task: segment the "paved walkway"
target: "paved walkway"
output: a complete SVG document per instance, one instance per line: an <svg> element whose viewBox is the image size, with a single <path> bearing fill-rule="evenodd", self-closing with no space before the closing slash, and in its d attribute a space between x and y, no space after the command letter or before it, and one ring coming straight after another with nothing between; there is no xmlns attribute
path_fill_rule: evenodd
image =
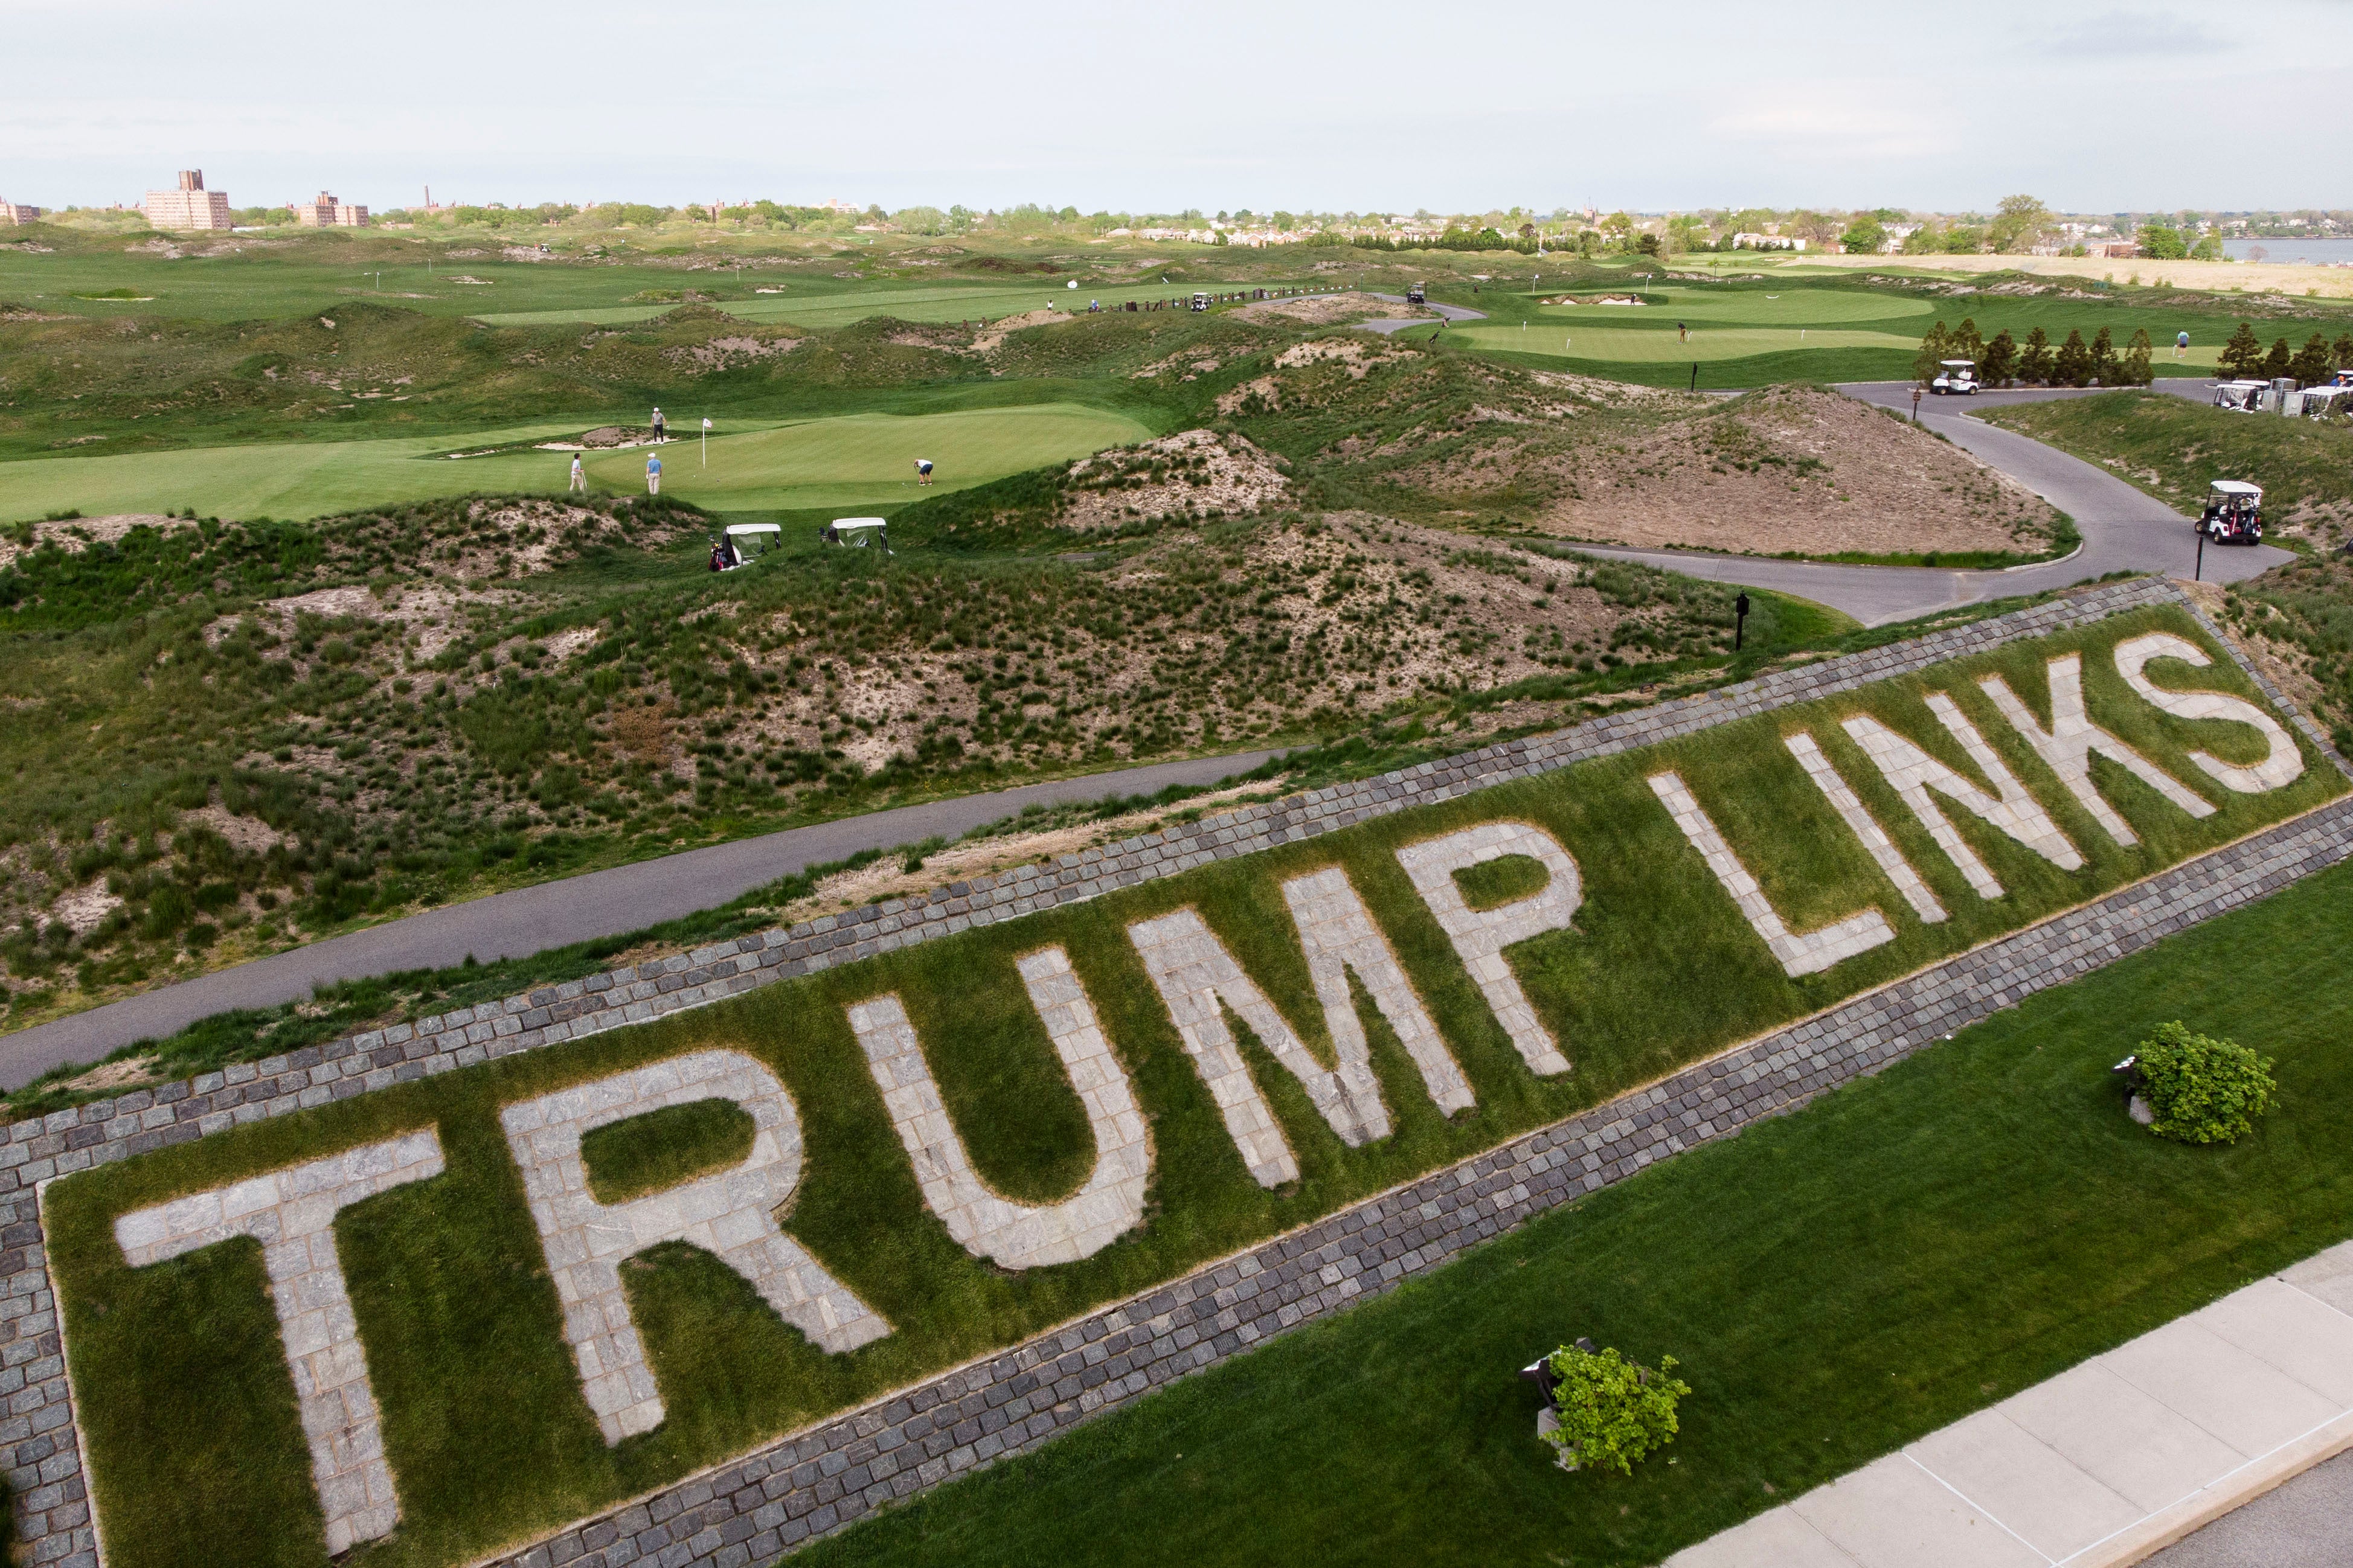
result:
<svg viewBox="0 0 2353 1568"><path fill-rule="evenodd" d="M512 957L636 931L715 907L774 880L869 849L890 849L936 836L951 838L1034 805L1089 803L1113 796L1149 795L1175 784L1206 785L1255 768L1280 751L1257 751L1086 775L859 816L646 860L443 907L213 973L0 1037L0 1086L14 1088L62 1063L92 1062L135 1040L164 1037L196 1021L231 1009L268 1007L309 997L317 986L339 981Z"/></svg>
<svg viewBox="0 0 2353 1568"><path fill-rule="evenodd" d="M2094 1568L2132 1563L2353 1444L2353 1242L2347 1242L2107 1352L1669 1559L1672 1568ZM2238 1560L2211 1554L2201 1539L2167 1554L2168 1564L2219 1566ZM2353 1563L2353 1529L2341 1529L2330 1542L2337 1554L2297 1559L2314 1563Z"/></svg>

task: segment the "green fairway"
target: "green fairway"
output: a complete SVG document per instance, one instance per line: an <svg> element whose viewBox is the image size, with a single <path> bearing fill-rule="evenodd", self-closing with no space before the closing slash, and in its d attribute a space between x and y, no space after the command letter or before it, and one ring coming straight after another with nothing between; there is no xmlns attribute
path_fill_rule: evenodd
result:
<svg viewBox="0 0 2353 1568"><path fill-rule="evenodd" d="M1785 1120L1767 1121L1549 1214L1442 1271L801 1552L808 1568L893 1568L939 1563L1155 1565L1555 1563L1597 1568L1644 1566L2353 1233L2353 1175L2342 1157L2342 1107L2353 1088L2353 1001L2336 982L2353 924L2353 872L2339 868L2010 1011ZM1650 1363L1672 1354L1693 1387L1676 1442L1628 1477L1560 1473L1533 1432L1538 1396L1514 1369L1581 1333ZM2281 1107L2237 1147L2195 1148L2158 1140L2127 1121L2106 1068L2158 1023L2179 1016L2277 1056Z"/></svg>
<svg viewBox="0 0 2353 1568"><path fill-rule="evenodd" d="M316 443L280 443L0 464L0 521L20 521L70 508L89 515L195 509L205 515L305 519L341 510L485 490L561 492L567 484L570 452L526 450L455 459L444 454L575 436L594 420L578 419L487 430L464 442L442 437ZM914 497L913 459L927 457L939 465L937 483L952 488L997 478L1141 438L1151 432L1131 418L1073 403L912 416L857 415L723 434L712 442L707 470L696 442L683 437L662 449L667 491L728 510L888 504ZM587 458L597 484L621 491L643 489L646 453L633 448Z"/></svg>
<svg viewBox="0 0 2353 1568"><path fill-rule="evenodd" d="M1823 352L1852 349L1893 350L1908 355L1917 349L1917 337L1880 331L1847 328L1806 329L1752 326L1711 326L1694 331L1688 342L1682 341L1670 321L1664 329L1582 321L1565 327L1557 321L1531 319L1524 328L1518 321L1475 322L1447 330L1446 337L1476 348L1597 362L1680 364L1810 350Z"/></svg>
<svg viewBox="0 0 2353 1568"><path fill-rule="evenodd" d="M1000 318L1044 308L1084 312L1089 300L1101 300L1108 310L1128 301L1189 300L1195 284L1082 284L1074 291L1058 281L1043 280L1018 287L979 286L824 291L795 282L776 295L718 301L717 308L747 321L781 321L823 329L845 326L869 316L885 314L913 321L937 322ZM477 319L499 326L574 322L614 325L651 319L677 307L673 304L615 305L481 314ZM1277 283L1265 285L1270 290L1306 285Z"/></svg>

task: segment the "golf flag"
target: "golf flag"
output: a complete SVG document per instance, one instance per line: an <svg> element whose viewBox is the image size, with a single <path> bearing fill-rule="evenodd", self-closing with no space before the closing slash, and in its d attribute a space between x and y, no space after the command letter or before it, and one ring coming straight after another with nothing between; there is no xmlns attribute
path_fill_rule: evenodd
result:
<svg viewBox="0 0 2353 1568"><path fill-rule="evenodd" d="M712 420L706 416L702 419L702 447L701 457L702 466L707 466L707 448L708 436L713 426Z"/></svg>

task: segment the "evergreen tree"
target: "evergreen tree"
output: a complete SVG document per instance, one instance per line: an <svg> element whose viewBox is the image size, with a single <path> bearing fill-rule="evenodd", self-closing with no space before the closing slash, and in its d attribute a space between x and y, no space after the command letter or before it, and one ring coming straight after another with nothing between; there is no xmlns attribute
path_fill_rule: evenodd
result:
<svg viewBox="0 0 2353 1568"><path fill-rule="evenodd" d="M2030 384L2047 384L2052 377L2053 362L2047 333L2039 324L2031 330L2018 365L2018 380Z"/></svg>
<svg viewBox="0 0 2353 1568"><path fill-rule="evenodd" d="M1967 317L1947 339L1947 358L1968 358L1973 363L1981 363L1985 350L1984 340L1973 319Z"/></svg>
<svg viewBox="0 0 2353 1568"><path fill-rule="evenodd" d="M1915 363L1915 378L1924 385L1931 383L1940 372L1940 361L1948 356L1949 334L1945 323L1939 318L1924 337Z"/></svg>
<svg viewBox="0 0 2353 1568"><path fill-rule="evenodd" d="M2087 385L2091 376L2091 354L2079 330L2072 330L2056 354L2051 380L2053 385L2078 387Z"/></svg>
<svg viewBox="0 0 2353 1568"><path fill-rule="evenodd" d="M2332 370L2329 345L2322 334L2316 331L2293 357L2288 373L2295 377L2300 386L2313 386L2329 381Z"/></svg>
<svg viewBox="0 0 2353 1568"><path fill-rule="evenodd" d="M2119 384L2147 386L2153 381L2152 357L2154 346L2146 329L2137 329L2131 339L2118 370Z"/></svg>
<svg viewBox="0 0 2353 1568"><path fill-rule="evenodd" d="M1980 363L1980 378L1986 384L1996 385L2006 384L2020 374L2021 364L2018 346L2010 332L2003 328L1987 346Z"/></svg>
<svg viewBox="0 0 2353 1568"><path fill-rule="evenodd" d="M2274 343L2263 361L2260 373L2263 379L2271 380L2292 374L2293 354L2284 335L2275 340Z"/></svg>
<svg viewBox="0 0 2353 1568"><path fill-rule="evenodd" d="M2090 376L2105 387L2118 385L2119 364L2110 328L2104 325L2098 331L2090 350L2088 366Z"/></svg>
<svg viewBox="0 0 2353 1568"><path fill-rule="evenodd" d="M2331 359L2333 367L2337 369L2353 368L2353 332L2341 334L2331 347Z"/></svg>
<svg viewBox="0 0 2353 1568"><path fill-rule="evenodd" d="M2256 375L2261 367L2263 353L2260 343L2248 322L2242 321L2222 349L2220 359L2221 367L2231 379L2250 379Z"/></svg>

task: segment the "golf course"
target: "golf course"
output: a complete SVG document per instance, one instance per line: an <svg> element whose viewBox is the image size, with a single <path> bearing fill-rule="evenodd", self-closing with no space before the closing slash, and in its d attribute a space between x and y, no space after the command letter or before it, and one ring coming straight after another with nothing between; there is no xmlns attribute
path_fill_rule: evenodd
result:
<svg viewBox="0 0 2353 1568"><path fill-rule="evenodd" d="M304 520L343 510L486 491L560 493L567 488L572 451L538 449L533 443L575 438L585 425L576 420L490 429L463 443L442 437L228 446L119 456L55 458L5 465L5 521L73 509L89 515L195 510L206 515ZM861 414L729 428L712 437L705 463L701 444L684 430L663 447L664 492L724 511L899 504L917 497L913 461L925 457L936 464L934 489L977 484L1140 438L1150 432L1134 419L1098 408L1060 403L905 416ZM642 492L649 447L584 453L588 477L600 489Z"/></svg>

